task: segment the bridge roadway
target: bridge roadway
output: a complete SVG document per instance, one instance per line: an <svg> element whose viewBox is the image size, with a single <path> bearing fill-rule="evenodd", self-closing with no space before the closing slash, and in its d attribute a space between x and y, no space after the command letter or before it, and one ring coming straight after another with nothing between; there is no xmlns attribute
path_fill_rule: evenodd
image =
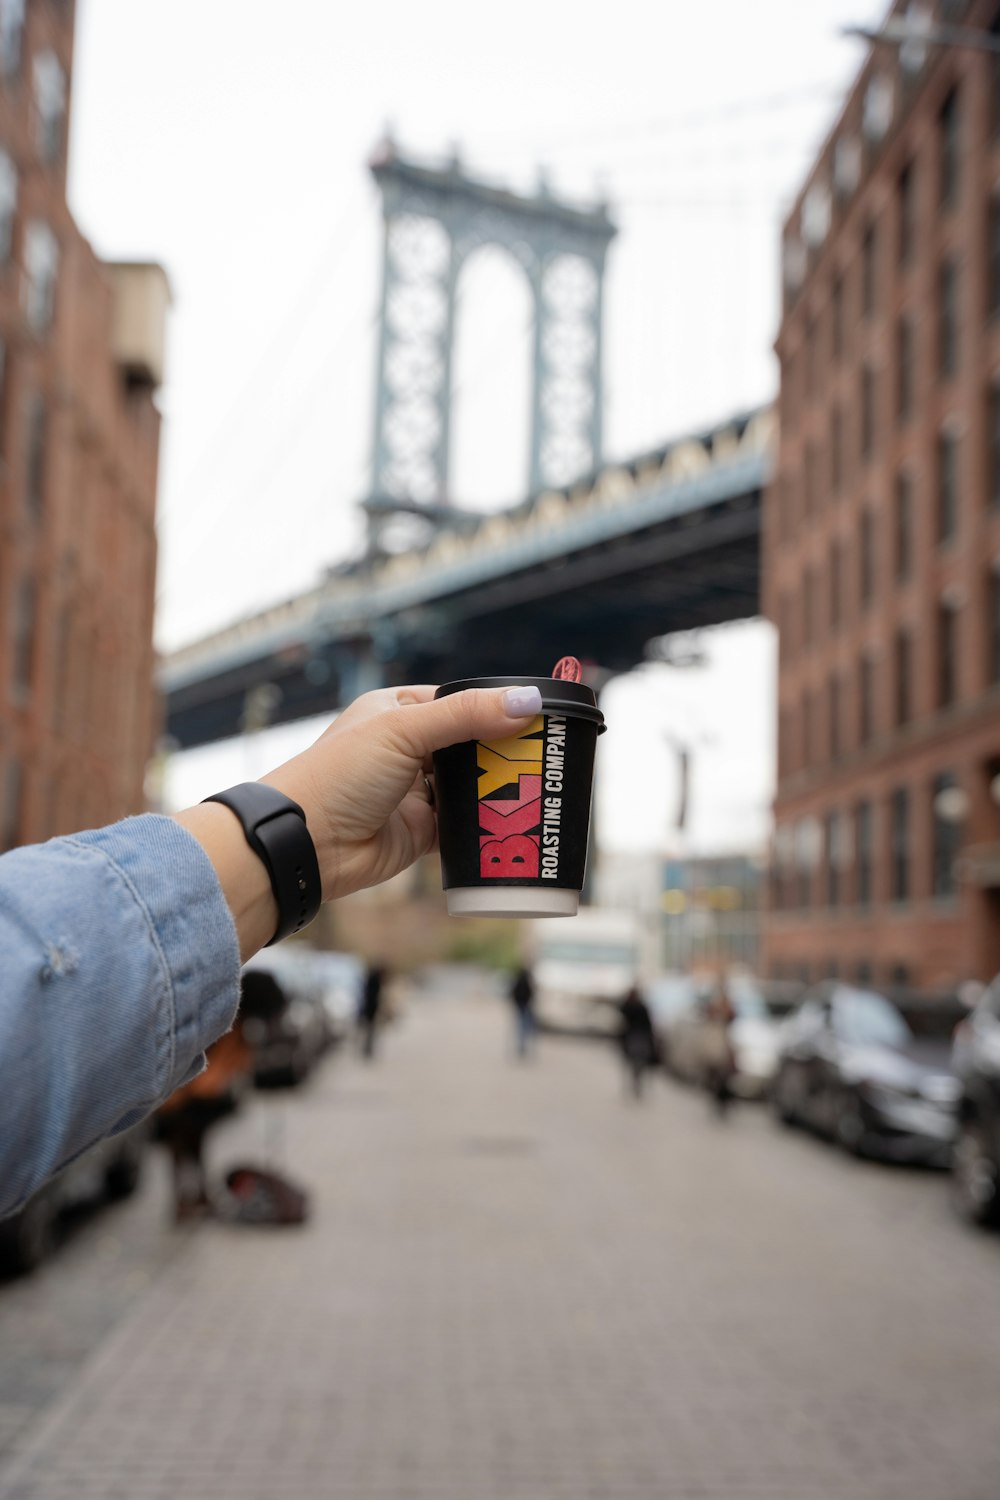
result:
<svg viewBox="0 0 1000 1500"><path fill-rule="evenodd" d="M759 551L762 499L771 464L771 413L763 408L624 464L611 465L570 490L547 492L509 510L485 516L457 512L426 547L367 566L354 564L330 571L316 588L199 641L167 658L161 675L169 734L184 748L234 735L242 724L248 692L266 682L281 690L269 722L279 723L335 709L368 687L403 681L435 681L506 672L545 673L568 651L614 675L642 662L647 641L672 632L759 614Z"/></svg>

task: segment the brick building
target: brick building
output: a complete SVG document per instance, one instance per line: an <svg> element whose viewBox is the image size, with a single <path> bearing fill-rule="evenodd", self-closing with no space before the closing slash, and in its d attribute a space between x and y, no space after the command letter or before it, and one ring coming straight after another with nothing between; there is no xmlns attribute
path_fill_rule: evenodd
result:
<svg viewBox="0 0 1000 1500"><path fill-rule="evenodd" d="M74 21L73 0L0 0L0 847L35 841L142 809L143 776L155 728L152 639L156 545L154 521L160 419L152 396L161 374L163 327L168 292L163 271L156 266L110 266L99 261L74 224L66 203L66 154Z"/></svg>
<svg viewBox="0 0 1000 1500"><path fill-rule="evenodd" d="M875 45L783 229L784 312L776 346L781 366L779 451L763 541L765 608L780 631L778 780L771 901L764 964L776 978L837 974L880 984L935 988L1000 968L1000 59L966 48ZM993 0L923 6L937 24L1000 33L1000 6Z"/></svg>

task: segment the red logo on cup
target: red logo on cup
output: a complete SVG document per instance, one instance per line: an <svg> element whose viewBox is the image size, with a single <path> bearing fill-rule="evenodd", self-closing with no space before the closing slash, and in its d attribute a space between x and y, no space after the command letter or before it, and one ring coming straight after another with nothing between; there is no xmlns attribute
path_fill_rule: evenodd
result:
<svg viewBox="0 0 1000 1500"><path fill-rule="evenodd" d="M553 679L574 682L579 682L582 677L582 665L576 657L567 655L560 659L551 673Z"/></svg>

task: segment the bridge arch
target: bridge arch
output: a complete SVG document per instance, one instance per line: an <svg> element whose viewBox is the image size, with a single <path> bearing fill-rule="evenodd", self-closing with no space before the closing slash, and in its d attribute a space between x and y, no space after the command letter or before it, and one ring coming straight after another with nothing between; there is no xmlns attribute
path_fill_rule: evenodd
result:
<svg viewBox="0 0 1000 1500"><path fill-rule="evenodd" d="M372 492L367 502L370 542L377 552L386 522L402 511L432 513L454 502L451 480L451 421L457 285L463 266L483 246L501 247L522 268L529 280L533 321L529 458L526 493L569 483L599 466L602 454L602 311L605 258L615 228L604 205L584 210L556 200L543 184L533 196L518 194L468 177L456 158L440 169L404 159L389 140L379 147L369 164L382 194L384 228L382 297L377 361Z"/></svg>

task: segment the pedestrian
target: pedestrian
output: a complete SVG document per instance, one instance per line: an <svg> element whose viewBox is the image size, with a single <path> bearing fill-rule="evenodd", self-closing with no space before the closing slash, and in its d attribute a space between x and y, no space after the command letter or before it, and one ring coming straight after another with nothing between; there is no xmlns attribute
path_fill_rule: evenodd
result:
<svg viewBox="0 0 1000 1500"><path fill-rule="evenodd" d="M658 1051L651 1013L637 985L633 985L619 1004L620 1020L620 1045L626 1070L627 1085L634 1098L641 1099L646 1074L658 1061Z"/></svg>
<svg viewBox="0 0 1000 1500"><path fill-rule="evenodd" d="M536 1030L536 1020L534 1007L535 997L535 986L531 970L527 967L521 967L517 971L511 984L509 994L515 1013L515 1048L517 1057L523 1060L527 1058L530 1054Z"/></svg>
<svg viewBox="0 0 1000 1500"><path fill-rule="evenodd" d="M705 1006L705 1024L703 1034L703 1060L705 1085L715 1113L721 1118L726 1116L732 1097L732 1082L736 1067L731 1035L731 1027L736 1014L729 998L725 974L719 974Z"/></svg>
<svg viewBox="0 0 1000 1500"><path fill-rule="evenodd" d="M172 1094L156 1113L156 1137L167 1146L171 1154L174 1220L179 1223L211 1212L213 1205L205 1167L205 1139L210 1130L221 1120L234 1113L251 1081L253 1056L243 1036L242 1015L238 1015L232 1028L208 1048L206 1068Z"/></svg>
<svg viewBox="0 0 1000 1500"><path fill-rule="evenodd" d="M432 751L462 741L500 739L525 726L542 708L537 687L470 689L435 701L432 685L371 691L354 701L311 747L256 782L233 788L172 817L150 814L0 855L0 957L5 978L0 995L0 1214L16 1212L49 1177L96 1141L131 1127L204 1069L206 1049L232 1026L239 997L240 965L261 947L301 928L325 902L389 879L434 847L437 823L427 771Z"/></svg>
<svg viewBox="0 0 1000 1500"><path fill-rule="evenodd" d="M372 1061L375 1055L377 1034L381 1023L384 987L387 974L385 967L376 965L369 965L364 981L358 1015L358 1021L361 1040L361 1052L366 1060Z"/></svg>

